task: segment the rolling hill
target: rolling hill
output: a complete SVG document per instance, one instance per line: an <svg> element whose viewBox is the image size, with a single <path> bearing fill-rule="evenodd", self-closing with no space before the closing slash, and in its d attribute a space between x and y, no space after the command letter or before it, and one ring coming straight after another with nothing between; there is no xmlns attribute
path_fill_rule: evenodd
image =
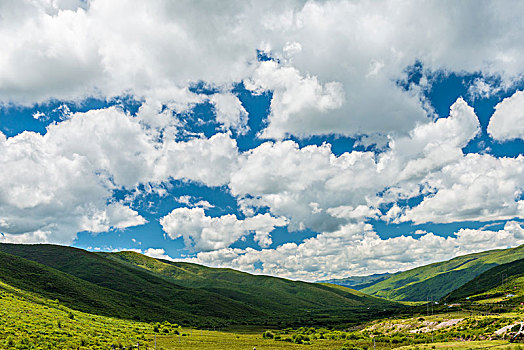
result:
<svg viewBox="0 0 524 350"><path fill-rule="evenodd" d="M367 294L398 301L424 301L430 298L437 300L447 295L454 290L460 287L486 271L496 266L524 258L524 245L515 248L500 250L494 250L460 256L450 260L419 267L411 270L395 273L383 280L379 280L366 287L360 290Z"/></svg>
<svg viewBox="0 0 524 350"><path fill-rule="evenodd" d="M237 301L251 305L257 305L263 309L275 312L289 312L291 307L312 312L317 309L332 310L341 307L355 308L361 306L388 306L387 302L382 299L371 297L363 293L346 288L338 288L328 284L316 284L289 280L267 276L256 276L231 269L219 268L211 268L195 264L154 259L134 252L122 252L118 253L99 253L108 259L151 272L158 276L182 286L190 288L195 288L226 296Z"/></svg>
<svg viewBox="0 0 524 350"><path fill-rule="evenodd" d="M111 253L94 253L71 247L41 244L37 245L0 244L1 263L0 280L14 287L53 299L58 299L67 307L95 314L147 321L169 321L188 325L205 326L236 324L282 325L299 324L334 324L344 322L349 323L368 318L402 306L346 288L332 285L307 283L266 276L257 276L229 269L214 269L194 264L164 261L151 258L133 252Z"/></svg>
<svg viewBox="0 0 524 350"><path fill-rule="evenodd" d="M28 255L28 250L34 249L34 253L42 253L38 260L56 258L52 265L63 268L62 270L17 256L0 251L0 280L8 285L51 299L56 299L70 308L94 314L129 319L149 321L162 321L166 320L188 324L223 324L225 320L252 315L257 318L265 315L261 311L218 295L199 290L194 290L173 284L145 273L128 269L124 266L105 264L105 259L84 251L71 248L52 246L39 247L37 246L18 246L23 249L24 255ZM67 273L67 269L82 271L78 273ZM17 247L9 245L7 251ZM58 266L61 258L64 266ZM0 248L6 248L3 244Z"/></svg>

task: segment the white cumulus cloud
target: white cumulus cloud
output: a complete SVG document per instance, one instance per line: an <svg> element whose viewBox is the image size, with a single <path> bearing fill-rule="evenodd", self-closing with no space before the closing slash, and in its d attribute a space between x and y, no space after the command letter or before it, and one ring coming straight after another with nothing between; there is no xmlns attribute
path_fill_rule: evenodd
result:
<svg viewBox="0 0 524 350"><path fill-rule="evenodd" d="M410 220L416 223L435 222L445 223L470 220L475 221L483 221L511 219L515 217L524 218L524 202L520 197L524 188L524 155L516 158L497 158L489 155L469 154L457 162L446 166L440 172L428 175L424 181L428 187L432 188L436 193L425 198L419 205L407 210L401 217L402 221Z"/></svg>
<svg viewBox="0 0 524 350"><path fill-rule="evenodd" d="M428 194L439 187L428 179L439 179L445 168L461 162L465 157L461 149L480 132L479 122L472 108L461 98L452 105L449 117L418 125L406 136L400 136L390 139L388 150L378 155L373 152L347 152L337 157L333 154L329 145L299 147L294 141L267 142L241 155L238 169L232 173L229 185L232 194L238 198L244 211L249 212L258 207L268 207L273 215L289 217L292 230L310 228L319 232L336 230L343 224L379 215L377 208L383 203L394 203L399 200ZM518 170L508 175L516 185L514 192L522 182ZM391 213L384 219L391 220L401 214L400 208L394 206ZM464 220L455 210L455 220ZM501 199L493 205L505 205ZM474 191L468 187L464 191Z"/></svg>
<svg viewBox="0 0 524 350"><path fill-rule="evenodd" d="M254 239L260 246L265 247L269 246L272 242L270 234L277 226L285 226L288 222L283 218L275 218L268 214L259 214L242 220L231 214L224 215L219 217L211 217L206 215L203 208L176 208L167 215L159 220L164 230L172 240L182 236L187 247L190 247L200 251L215 250L227 247L242 237L251 232L255 233Z"/></svg>
<svg viewBox="0 0 524 350"><path fill-rule="evenodd" d="M517 91L512 96L505 99L495 106L495 111L490 120L487 131L494 139L502 141L520 138L520 139L524 139L524 91Z"/></svg>
<svg viewBox="0 0 524 350"><path fill-rule="evenodd" d="M523 5L519 2L481 6L469 1L456 6L438 1L421 2L413 1L400 2L300 1L223 1L212 4L187 1L51 1L26 1L2 3L0 9L4 19L0 25L0 94L2 102L29 105L50 100L80 100L89 96L104 98L127 95L176 110L187 109L205 98L187 89L198 81L217 87L227 96L233 84L243 82L255 89L269 89L274 91L269 122L263 136L279 138L286 134L307 135L334 133L351 135L405 133L427 119L419 88L402 89L396 82L406 77L405 69L419 61L428 71L467 72L500 77L507 87L520 78L524 46L519 39L524 31L520 15ZM226 125L243 124L243 112L240 108L227 116L218 106L218 118ZM275 61L257 62L257 49L272 57Z"/></svg>
<svg viewBox="0 0 524 350"><path fill-rule="evenodd" d="M394 272L449 259L461 255L493 249L499 249L524 244L524 230L519 222L510 221L500 231L462 229L449 237L442 237L432 233L422 232L417 237L401 236L382 240L372 229L371 225L361 224L350 224L333 233L323 233L300 244L286 243L274 249L264 249L260 251L252 249L239 249L225 248L209 252L199 252L195 258L185 259L189 261L219 267L230 267L248 271L311 281L336 277L341 278L350 275L359 275L388 272ZM262 270L255 271L254 262L262 262Z"/></svg>
<svg viewBox="0 0 524 350"><path fill-rule="evenodd" d="M226 128L230 128L238 130L240 133L244 133L248 131L247 120L248 122L248 113L242 105L238 97L230 93L219 93L211 95L210 100L214 107L217 121L221 123Z"/></svg>
<svg viewBox="0 0 524 350"><path fill-rule="evenodd" d="M124 203L113 200L113 191L119 189L134 190L139 184L160 183L173 179L200 182L209 186L227 185L231 173L235 166L237 151L235 141L227 134L217 134L208 139L200 137L184 141L168 138L158 139L155 132L144 126L139 118L130 116L117 108L112 107L72 115L65 121L49 126L45 135L27 131L9 138L0 133L0 168L4 169L0 174L0 230L10 241L71 243L79 231L99 232L144 224L146 220ZM198 206L204 207L210 203L200 202Z"/></svg>

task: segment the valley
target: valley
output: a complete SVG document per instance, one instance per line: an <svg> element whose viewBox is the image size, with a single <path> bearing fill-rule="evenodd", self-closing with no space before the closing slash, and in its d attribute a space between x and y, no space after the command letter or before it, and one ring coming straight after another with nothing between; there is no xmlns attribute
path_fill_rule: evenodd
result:
<svg viewBox="0 0 524 350"><path fill-rule="evenodd" d="M422 267L389 276L420 276L423 271L438 271L443 274L462 270L469 280L456 289L429 303L414 300L401 302L370 296L359 291L327 283L307 283L266 276L257 276L229 269L216 269L194 264L155 259L133 252L95 253L64 246L0 244L0 349L122 349L126 348L155 349L301 349L445 349L521 349L524 331L521 327L524 321L524 258L517 259L523 247L510 250L485 252L474 257L495 265L471 278L472 256L459 257L449 261Z"/></svg>

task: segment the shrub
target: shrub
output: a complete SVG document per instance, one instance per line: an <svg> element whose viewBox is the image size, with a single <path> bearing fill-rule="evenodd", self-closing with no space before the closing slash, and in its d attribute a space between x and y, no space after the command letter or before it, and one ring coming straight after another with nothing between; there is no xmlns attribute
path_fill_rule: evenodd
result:
<svg viewBox="0 0 524 350"><path fill-rule="evenodd" d="M361 348L360 348L353 344L348 342L347 342L345 343L344 343L342 348L339 350L365 350Z"/></svg>
<svg viewBox="0 0 524 350"><path fill-rule="evenodd" d="M293 336L293 342L297 344L302 344L306 341L310 341L308 337L307 340L306 340L306 336L305 336L301 334L296 334L294 335Z"/></svg>
<svg viewBox="0 0 524 350"><path fill-rule="evenodd" d="M274 334L270 331L269 330L263 333L263 338L269 339L273 339L274 338Z"/></svg>

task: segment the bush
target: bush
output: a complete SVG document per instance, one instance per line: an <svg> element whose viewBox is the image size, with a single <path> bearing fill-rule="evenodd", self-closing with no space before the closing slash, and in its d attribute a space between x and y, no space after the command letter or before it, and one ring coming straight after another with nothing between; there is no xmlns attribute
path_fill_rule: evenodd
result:
<svg viewBox="0 0 524 350"><path fill-rule="evenodd" d="M263 333L263 338L268 339L272 339L274 338L274 334L270 331L269 330Z"/></svg>
<svg viewBox="0 0 524 350"><path fill-rule="evenodd" d="M293 335L293 342L297 344L302 344L306 342L309 342L309 337L305 336L302 334L297 334Z"/></svg>
<svg viewBox="0 0 524 350"><path fill-rule="evenodd" d="M348 342L347 342L345 343L344 343L342 348L339 350L365 350L361 348L360 348L353 344Z"/></svg>

